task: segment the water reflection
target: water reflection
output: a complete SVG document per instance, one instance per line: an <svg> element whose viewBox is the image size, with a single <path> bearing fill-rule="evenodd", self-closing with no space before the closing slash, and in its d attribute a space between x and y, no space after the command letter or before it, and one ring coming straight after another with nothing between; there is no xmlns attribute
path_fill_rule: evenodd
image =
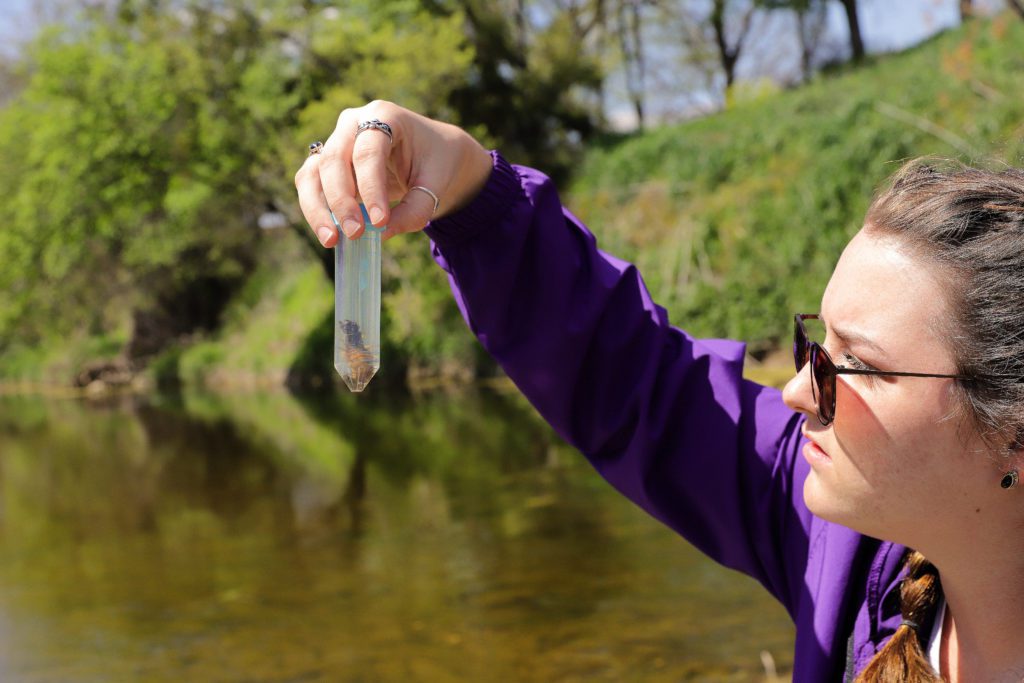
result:
<svg viewBox="0 0 1024 683"><path fill-rule="evenodd" d="M189 395L93 404L20 398L0 402L0 681L220 680L301 681L387 681L762 680L759 651L769 649L783 670L791 663L792 629L783 611L754 582L712 564L613 492L576 454L561 443L521 399L484 394L413 401L371 396L297 399L285 394L230 396Z"/></svg>

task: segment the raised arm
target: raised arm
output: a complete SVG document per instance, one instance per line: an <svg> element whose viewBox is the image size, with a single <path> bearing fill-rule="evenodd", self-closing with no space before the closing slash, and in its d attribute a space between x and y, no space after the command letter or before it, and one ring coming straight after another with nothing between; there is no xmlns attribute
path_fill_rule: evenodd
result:
<svg viewBox="0 0 1024 683"><path fill-rule="evenodd" d="M778 391L742 379L743 343L726 340L697 340L669 324L667 313L653 302L635 267L600 251L591 232L561 204L552 182L537 170L509 165L498 153L489 153L463 131L384 101L341 112L336 130L295 175L302 211L325 247L333 246L339 237L333 218L351 240L359 237L364 227L358 204L361 197L375 225L388 225L384 238L426 228L436 261L448 272L453 293L471 330L553 428L583 453L616 488L716 560L759 579L794 615L801 596L811 517L801 498L806 465L796 457L800 443L799 418L785 407Z"/></svg>
<svg viewBox="0 0 1024 683"><path fill-rule="evenodd" d="M779 392L741 378L745 344L729 340L698 340L670 324L665 310L653 302L636 267L599 250L591 232L561 204L552 182L538 170L512 165L494 151L492 173L482 192L464 209L427 226L435 260L448 272L453 294L471 330L528 399L561 436L581 451L615 488L719 562L757 578L792 612L806 560L809 515L802 503L802 482L793 481L800 434L798 417L784 405Z"/></svg>

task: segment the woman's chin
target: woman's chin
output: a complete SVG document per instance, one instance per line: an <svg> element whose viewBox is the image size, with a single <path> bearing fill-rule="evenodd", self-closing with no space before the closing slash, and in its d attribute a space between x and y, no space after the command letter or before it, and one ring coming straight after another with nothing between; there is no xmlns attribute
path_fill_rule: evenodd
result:
<svg viewBox="0 0 1024 683"><path fill-rule="evenodd" d="M863 505L859 505L848 495L844 496L827 485L813 470L804 482L803 495L805 504L809 511L817 517L826 521L846 527L861 534L877 538L890 538L885 527L881 526L877 515L866 517L863 511L867 508Z"/></svg>
<svg viewBox="0 0 1024 683"><path fill-rule="evenodd" d="M804 504L816 516L827 521L841 524L845 524L841 514L842 510L838 503L839 499L835 491L829 491L827 485L816 472L812 470L804 482L803 491Z"/></svg>

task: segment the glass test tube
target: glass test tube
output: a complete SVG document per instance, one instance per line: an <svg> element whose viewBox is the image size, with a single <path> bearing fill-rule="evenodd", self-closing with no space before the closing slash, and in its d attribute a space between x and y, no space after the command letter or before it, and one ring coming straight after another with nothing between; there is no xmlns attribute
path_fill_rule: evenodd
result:
<svg viewBox="0 0 1024 683"><path fill-rule="evenodd" d="M362 392L380 367L381 235L385 227L373 227L364 205L360 205L363 212L365 231L357 240L348 240L339 228L339 239L335 249L335 302L334 367L352 392Z"/></svg>

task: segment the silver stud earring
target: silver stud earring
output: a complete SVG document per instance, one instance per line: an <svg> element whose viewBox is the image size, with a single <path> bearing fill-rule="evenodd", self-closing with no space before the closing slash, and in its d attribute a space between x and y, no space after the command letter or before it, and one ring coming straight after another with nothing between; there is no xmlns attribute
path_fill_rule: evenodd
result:
<svg viewBox="0 0 1024 683"><path fill-rule="evenodd" d="M1004 474L999 485L1004 489L1008 489L1016 486L1019 480L1018 471L1014 469Z"/></svg>

